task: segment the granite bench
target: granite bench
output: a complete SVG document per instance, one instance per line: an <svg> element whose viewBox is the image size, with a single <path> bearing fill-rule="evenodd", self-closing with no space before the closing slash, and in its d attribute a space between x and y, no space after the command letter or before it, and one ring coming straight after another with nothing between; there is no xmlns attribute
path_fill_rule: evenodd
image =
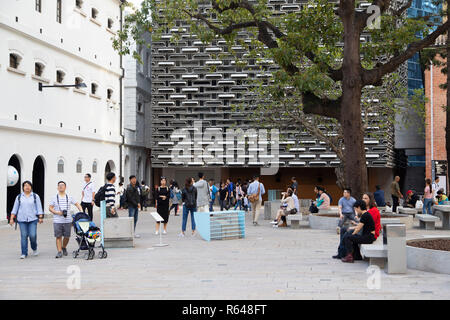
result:
<svg viewBox="0 0 450 320"><path fill-rule="evenodd" d="M436 229L435 228L435 223L440 220L438 217L428 214L418 214L415 216L419 219L420 227L421 229L432 230Z"/></svg>
<svg viewBox="0 0 450 320"><path fill-rule="evenodd" d="M287 215L286 218L287 221L290 221L291 225L291 228L295 229L299 229L300 227L300 222L302 219L302 214L300 213L295 214Z"/></svg>

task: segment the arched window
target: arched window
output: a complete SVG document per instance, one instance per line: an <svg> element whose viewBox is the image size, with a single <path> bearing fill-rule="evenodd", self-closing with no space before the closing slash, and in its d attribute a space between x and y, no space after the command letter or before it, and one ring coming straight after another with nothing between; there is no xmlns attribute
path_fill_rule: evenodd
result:
<svg viewBox="0 0 450 320"><path fill-rule="evenodd" d="M56 73L56 82L62 84L64 82L65 74L62 70L57 70Z"/></svg>
<svg viewBox="0 0 450 320"><path fill-rule="evenodd" d="M82 171L82 164L81 160L78 160L76 164L76 171L77 173L81 173Z"/></svg>
<svg viewBox="0 0 450 320"><path fill-rule="evenodd" d="M35 64L35 76L42 77L45 66L41 63L37 62Z"/></svg>
<svg viewBox="0 0 450 320"><path fill-rule="evenodd" d="M57 167L57 172L60 173L64 173L64 162L61 158L58 162Z"/></svg>
<svg viewBox="0 0 450 320"><path fill-rule="evenodd" d="M18 69L21 61L21 57L18 54L10 53L9 58L10 56L10 60L9 64L10 68Z"/></svg>
<svg viewBox="0 0 450 320"><path fill-rule="evenodd" d="M92 165L92 171L93 173L97 173L97 161L94 161Z"/></svg>

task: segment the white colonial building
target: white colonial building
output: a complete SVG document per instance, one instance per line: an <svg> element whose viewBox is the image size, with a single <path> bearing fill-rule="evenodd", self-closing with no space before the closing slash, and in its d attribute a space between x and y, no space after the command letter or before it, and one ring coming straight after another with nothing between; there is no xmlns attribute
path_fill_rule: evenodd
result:
<svg viewBox="0 0 450 320"><path fill-rule="evenodd" d="M119 55L113 50L111 38L120 27L121 12L119 0L9 0L0 2L0 149L0 182L0 220L5 219L24 180L32 180L35 190L43 199L46 212L51 198L56 192L57 181L63 180L67 183L68 193L80 200L84 173L91 173L97 189L104 181L105 172L112 171L119 175L121 144L123 140L121 133L120 107L122 69ZM20 180L14 187L7 187L7 168L9 164L19 170ZM39 82L45 85L69 85L84 83L86 88L67 88L49 87L38 90Z"/></svg>

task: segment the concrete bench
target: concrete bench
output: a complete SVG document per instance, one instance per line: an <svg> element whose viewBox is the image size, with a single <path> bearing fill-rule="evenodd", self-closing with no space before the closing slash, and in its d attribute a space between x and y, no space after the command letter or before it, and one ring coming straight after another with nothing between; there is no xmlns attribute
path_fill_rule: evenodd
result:
<svg viewBox="0 0 450 320"><path fill-rule="evenodd" d="M299 229L300 227L300 222L302 219L302 214L300 213L296 213L298 214L288 215L286 216L286 220L291 222L291 228L295 229Z"/></svg>
<svg viewBox="0 0 450 320"><path fill-rule="evenodd" d="M134 247L134 219L131 217L121 217L117 218L108 218L104 219L103 226L104 246L107 248L115 248Z"/></svg>
<svg viewBox="0 0 450 320"><path fill-rule="evenodd" d="M397 207L397 213L402 214L406 214L415 216L417 214L422 212L422 209L415 208L401 207Z"/></svg>
<svg viewBox="0 0 450 320"><path fill-rule="evenodd" d="M433 205L432 208L433 214L436 216L440 216L442 220L442 229L446 230L450 230L450 205Z"/></svg>
<svg viewBox="0 0 450 320"><path fill-rule="evenodd" d="M418 214L415 216L419 219L420 227L421 229L432 230L436 229L435 228L435 223L440 220L438 217L432 215L426 214Z"/></svg>
<svg viewBox="0 0 450 320"><path fill-rule="evenodd" d="M380 236L373 244L364 244L360 245L360 249L361 255L365 258L369 258L370 265L376 265L383 269L387 261L387 273L391 274L402 273L406 273L407 268L406 249L406 226L403 224L385 224L385 230L387 242L386 244Z"/></svg>
<svg viewBox="0 0 450 320"><path fill-rule="evenodd" d="M280 208L281 204L281 200L274 200L270 201L265 201L264 204L264 220L273 220L276 218L277 212Z"/></svg>

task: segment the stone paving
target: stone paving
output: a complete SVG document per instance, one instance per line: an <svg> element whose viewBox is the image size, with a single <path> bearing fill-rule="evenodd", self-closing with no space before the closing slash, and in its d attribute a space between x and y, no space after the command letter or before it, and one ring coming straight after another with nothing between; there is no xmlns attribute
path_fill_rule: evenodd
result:
<svg viewBox="0 0 450 320"><path fill-rule="evenodd" d="M254 228L248 214L246 221L246 239L205 242L199 235L190 236L190 221L185 239L178 237L181 226L181 217L171 215L167 233L163 239L170 246L159 248L153 247L160 239L154 235L154 223L148 211L140 212L137 232L142 237L135 240L135 248L108 249L109 257L104 260L96 259L88 261L79 258L75 260L70 255L58 260L54 258L56 252L50 218L38 228L39 256L20 260L20 233L9 226L0 226L0 299L306 299L450 299L450 275L437 274L411 270L405 275L389 275L381 270L380 289L369 289L367 282L371 276L367 272L368 263L363 261L347 264L330 258L336 251L338 237L334 231L312 230L307 227L307 222L303 220L301 229L273 229L268 221L260 220L260 226ZM68 289L67 282L70 275L68 270L71 265L80 266L81 289ZM415 228L407 231L407 238L413 238L423 234L450 235L448 230L425 231ZM69 244L69 253L77 247L73 238Z"/></svg>

